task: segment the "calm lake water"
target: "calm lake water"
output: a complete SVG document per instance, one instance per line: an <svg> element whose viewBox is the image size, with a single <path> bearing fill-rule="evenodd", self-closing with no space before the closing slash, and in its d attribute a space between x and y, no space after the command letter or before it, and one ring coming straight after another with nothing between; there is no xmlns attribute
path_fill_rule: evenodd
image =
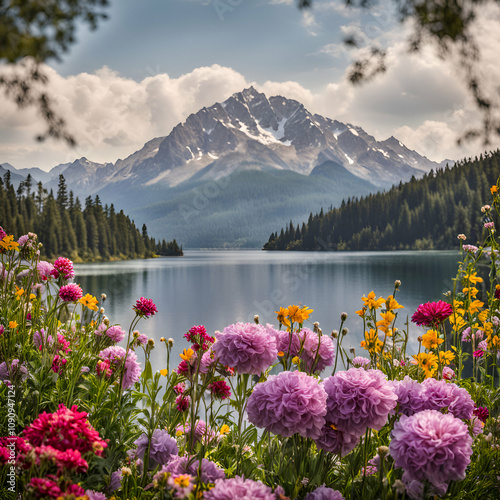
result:
<svg viewBox="0 0 500 500"><path fill-rule="evenodd" d="M138 329L154 339L160 349L155 349L152 359L154 369L164 368L166 364L165 348L158 341L162 337L174 339L174 364L179 360L177 355L189 345L182 336L193 325L204 324L210 334L236 321L252 321L255 314L259 315L262 323L269 322L277 326L275 311L281 306L296 304L306 305L315 310L310 319L319 322L324 334L339 328L341 312L347 312L349 333L343 342L346 347L353 346L360 355L366 353L358 345L363 338L362 321L354 312L362 307L361 296L372 290L385 297L393 292L394 281L400 279L402 284L396 300L406 308L400 310L397 325L402 330L407 317L411 316L420 303L443 298L443 293L451 289L460 254L456 252L349 252L327 253L299 252L267 252L256 250L204 251L191 250L181 257L76 265L76 282L81 284L84 291L100 297L101 292L108 296L104 306L111 322L121 324L126 331L134 315L132 307L141 296L153 299L159 311L157 315L139 323ZM416 339L422 330L410 324L411 343L414 350L417 345Z"/></svg>

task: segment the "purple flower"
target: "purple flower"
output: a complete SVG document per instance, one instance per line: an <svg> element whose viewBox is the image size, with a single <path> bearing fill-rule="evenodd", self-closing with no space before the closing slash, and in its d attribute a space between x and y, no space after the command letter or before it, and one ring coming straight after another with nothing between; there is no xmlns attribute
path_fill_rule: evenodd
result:
<svg viewBox="0 0 500 500"><path fill-rule="evenodd" d="M113 472L110 477L110 481L106 489L106 491L110 493L117 490L121 487L122 475L121 470L116 470L118 471Z"/></svg>
<svg viewBox="0 0 500 500"><path fill-rule="evenodd" d="M82 298L83 294L81 287L79 285L72 283L62 286L59 291L59 296L63 301L68 302L75 302Z"/></svg>
<svg viewBox="0 0 500 500"><path fill-rule="evenodd" d="M326 379L323 385L328 395L327 404L327 422L332 423L341 431L356 435L361 435L369 428L381 430L387 421L389 413L396 407L397 397L382 372L378 370L367 370L360 368L352 368L347 371L339 372L333 376Z"/></svg>
<svg viewBox="0 0 500 500"><path fill-rule="evenodd" d="M113 325L108 328L105 332L105 333L113 342L117 343L121 342L124 338L126 334L126 332L119 326L121 325Z"/></svg>
<svg viewBox="0 0 500 500"><path fill-rule="evenodd" d="M93 491L94 490L87 490L86 489L85 494L88 498L88 500L106 500L106 495L102 493Z"/></svg>
<svg viewBox="0 0 500 500"><path fill-rule="evenodd" d="M198 460L192 460L192 458L188 456L179 457L177 456L172 458L168 464L162 467L162 472L170 472L172 475L187 474L197 477L200 471L200 478L202 483L214 483L218 479L224 479L225 475L224 471L218 467L215 463L203 458L200 463Z"/></svg>
<svg viewBox="0 0 500 500"><path fill-rule="evenodd" d="M441 494L445 492L450 481L465 479L465 470L470 461L472 439L469 434L467 426L459 419L450 414L444 414L435 410L425 410L409 417L403 415L399 421L395 423L392 433L392 440L389 446L390 454L394 458L396 467L404 468L403 481L407 483L414 481L428 481L436 493Z"/></svg>
<svg viewBox="0 0 500 500"><path fill-rule="evenodd" d="M275 338L269 334L263 326L252 323L237 323L227 326L222 332L216 332L216 342L213 344L212 349L218 362L226 366L237 369L240 374L252 374L259 375L267 369L276 360L278 351Z"/></svg>
<svg viewBox="0 0 500 500"><path fill-rule="evenodd" d="M178 447L175 439L169 435L168 431L160 429L155 429L152 436L149 454L148 468L151 470L156 468L157 466L167 464L173 457L178 455ZM147 434L143 433L134 443L138 448L135 450L131 450L134 458L139 458L144 462L144 456L149 442Z"/></svg>
<svg viewBox="0 0 500 500"><path fill-rule="evenodd" d="M224 479L220 479L215 482L214 488L204 493L203 498L207 500L232 500L236 499L241 500L275 500L276 497L271 488L265 485L261 482L236 476L237 477L225 480Z"/></svg>
<svg viewBox="0 0 500 500"><path fill-rule="evenodd" d="M47 346L47 344L52 344L53 340L52 336L47 333L49 332L45 332L44 328L41 328L40 331L36 331L33 336L33 342L37 349L42 349L42 340L44 346Z"/></svg>
<svg viewBox="0 0 500 500"><path fill-rule="evenodd" d="M348 454L356 447L359 442L359 436L347 433L334 429L331 424L326 424L323 428L320 437L315 440L316 446L320 449L336 454L340 454L344 456Z"/></svg>
<svg viewBox="0 0 500 500"><path fill-rule="evenodd" d="M319 487L312 492L307 494L304 500L345 500L339 490L334 490L323 485Z"/></svg>
<svg viewBox="0 0 500 500"><path fill-rule="evenodd" d="M352 365L357 368L365 368L369 366L370 364L370 360L366 358L361 356L356 356L352 361Z"/></svg>
<svg viewBox="0 0 500 500"><path fill-rule="evenodd" d="M281 436L288 437L298 433L302 436L316 439L320 437L325 421L327 395L322 384L319 384L317 379L302 372L292 372L286 371L276 375L270 376L267 381L256 385L253 392L248 400L247 409L249 421L258 427L264 428L270 432Z"/></svg>
<svg viewBox="0 0 500 500"><path fill-rule="evenodd" d="M444 380L439 381L432 378L428 378L421 383L424 390L425 403L423 409L426 410L439 410L447 408L450 413L456 417L462 419L472 419L475 404L467 390L459 387L456 384L447 382Z"/></svg>
<svg viewBox="0 0 500 500"><path fill-rule="evenodd" d="M5 361L0 364L0 382L11 380L18 375L19 375L22 382L28 378L28 371L24 364L20 364L18 359L13 359L10 365L10 372L13 377L9 377L9 370Z"/></svg>
<svg viewBox="0 0 500 500"><path fill-rule="evenodd" d="M143 297L137 300L133 308L136 312L137 315L145 317L153 316L157 313L157 309L152 299L147 299Z"/></svg>
<svg viewBox="0 0 500 500"><path fill-rule="evenodd" d="M301 350L299 353L299 357L303 363L303 367L309 372L321 372L327 367L333 365L335 357L335 348L332 339L328 336L324 335L320 336L309 329L303 328L298 334L301 345Z"/></svg>
<svg viewBox="0 0 500 500"><path fill-rule="evenodd" d="M426 399L424 395L424 388L418 381L414 380L407 376L406 375L402 381L389 381L389 384L392 386L393 390L397 397L398 408L398 412L408 416L410 416L425 409Z"/></svg>
<svg viewBox="0 0 500 500"><path fill-rule="evenodd" d="M478 349L485 351L488 349L487 341L486 340L482 340L482 341L478 343Z"/></svg>
<svg viewBox="0 0 500 500"><path fill-rule="evenodd" d="M478 247L473 245L467 244L468 245L463 245L463 250L466 251L473 253L477 252L479 250Z"/></svg>
<svg viewBox="0 0 500 500"><path fill-rule="evenodd" d="M17 242L18 242L19 246L20 247L24 246L26 242L30 239L30 236L27 234L20 236ZM1 236L0 239L2 239Z"/></svg>
<svg viewBox="0 0 500 500"><path fill-rule="evenodd" d="M123 379L123 390L126 390L138 381L141 373L140 365L137 360L137 356L134 351L129 350L125 363L125 367ZM126 353L125 349L119 346L112 346L105 349L99 353L99 357L104 361L108 360L112 369L114 374L120 375Z"/></svg>

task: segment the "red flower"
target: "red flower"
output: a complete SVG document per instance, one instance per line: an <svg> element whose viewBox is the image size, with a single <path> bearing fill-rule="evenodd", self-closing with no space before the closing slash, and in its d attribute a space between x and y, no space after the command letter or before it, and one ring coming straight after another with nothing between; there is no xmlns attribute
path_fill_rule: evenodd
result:
<svg viewBox="0 0 500 500"><path fill-rule="evenodd" d="M429 302L425 304L421 304L411 318L412 322L420 326L436 326L450 316L453 312L452 307L447 303L443 301L439 301L437 302Z"/></svg>
<svg viewBox="0 0 500 500"><path fill-rule="evenodd" d="M212 394L215 398L220 398L221 400L231 397L231 392L230 388L223 379L212 383L208 385L208 389L210 390Z"/></svg>
<svg viewBox="0 0 500 500"><path fill-rule="evenodd" d="M489 416L489 412L488 408L484 407L476 407L478 408L474 409L473 414L480 420L484 423L485 423Z"/></svg>

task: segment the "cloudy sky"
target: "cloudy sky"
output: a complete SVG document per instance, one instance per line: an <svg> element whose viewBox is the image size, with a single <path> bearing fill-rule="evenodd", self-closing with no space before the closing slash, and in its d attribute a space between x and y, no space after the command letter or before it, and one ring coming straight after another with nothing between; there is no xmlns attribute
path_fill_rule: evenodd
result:
<svg viewBox="0 0 500 500"><path fill-rule="evenodd" d="M408 55L406 40L412 28L398 23L389 0L384 0L368 11L346 8L341 0L316 0L313 11L299 12L293 0L112 0L108 18L94 33L83 27L79 29L76 43L60 62L52 62L45 69L50 79L50 92L57 101L57 108L78 141L78 146L72 149L60 142L49 140L40 145L33 138L44 129L44 124L32 109L20 110L2 96L0 100L0 163L9 162L17 168L37 166L46 170L83 156L97 162L114 162L131 154L153 137L166 136L175 125L200 108L222 100L250 85L269 95L279 94L301 101L311 111L360 126L381 141L393 134L409 147L437 161L479 154L485 148L480 142L458 147L455 139L471 124L480 125L479 117L454 65L439 58L431 47L416 55ZM355 54L344 47L341 40L354 33L365 47L376 44L388 50L388 71L370 83L354 87L347 81L348 68ZM500 7L486 6L477 22L483 52L482 59L483 76L492 92L498 92L500 73L497 60L500 49Z"/></svg>

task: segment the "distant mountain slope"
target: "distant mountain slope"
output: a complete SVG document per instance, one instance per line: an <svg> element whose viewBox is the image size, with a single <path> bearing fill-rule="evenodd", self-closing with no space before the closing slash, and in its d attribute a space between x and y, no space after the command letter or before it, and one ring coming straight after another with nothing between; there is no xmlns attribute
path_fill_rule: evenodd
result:
<svg viewBox="0 0 500 500"><path fill-rule="evenodd" d="M338 208L311 216L306 225L297 231L294 226L278 226L264 246L267 250L375 250L400 249L457 249L457 234L464 233L467 237L467 243L475 244L484 240L484 234L481 207L491 202L490 188L500 176L500 150L477 159L459 162L452 168L441 169L437 173L426 175L421 179L393 187L390 191L345 202ZM328 171L327 165L321 168Z"/></svg>
<svg viewBox="0 0 500 500"><path fill-rule="evenodd" d="M251 87L233 95L224 101L189 115L184 123L180 123L165 137L154 138L133 154L112 164L99 164L84 158L54 167L43 182L46 188L56 190L60 173L64 175L69 188L82 199L97 194L134 216L139 223L146 222L155 236L172 235L188 246L215 246L262 245L268 236L262 232L263 224L271 231L270 222L262 207L268 207L275 223L282 224L292 216L302 219L305 215L321 206L338 206L344 198L390 188L393 184L419 177L440 165L409 149L394 137L380 142L359 127L309 112L300 102L280 96L268 97ZM253 202L245 205L249 223L241 223L237 231L230 227L234 217L231 206L213 202L202 212L203 226L194 230L195 224L185 227L180 220L175 204L194 196L197 188L210 189L229 176L236 192L244 193L243 180L250 182ZM270 203L268 186L256 183L257 179L271 183L280 195ZM165 210L150 224L149 207L153 205ZM242 201L229 196L234 202L234 212L241 209ZM30 169L35 181L41 180L36 169ZM294 192L296 184L301 184L302 193ZM295 199L286 199L293 190ZM201 235L213 235L205 241ZM243 227L249 232L246 236L242 234ZM285 184L277 187L276 179ZM280 172L297 175L278 175Z"/></svg>

